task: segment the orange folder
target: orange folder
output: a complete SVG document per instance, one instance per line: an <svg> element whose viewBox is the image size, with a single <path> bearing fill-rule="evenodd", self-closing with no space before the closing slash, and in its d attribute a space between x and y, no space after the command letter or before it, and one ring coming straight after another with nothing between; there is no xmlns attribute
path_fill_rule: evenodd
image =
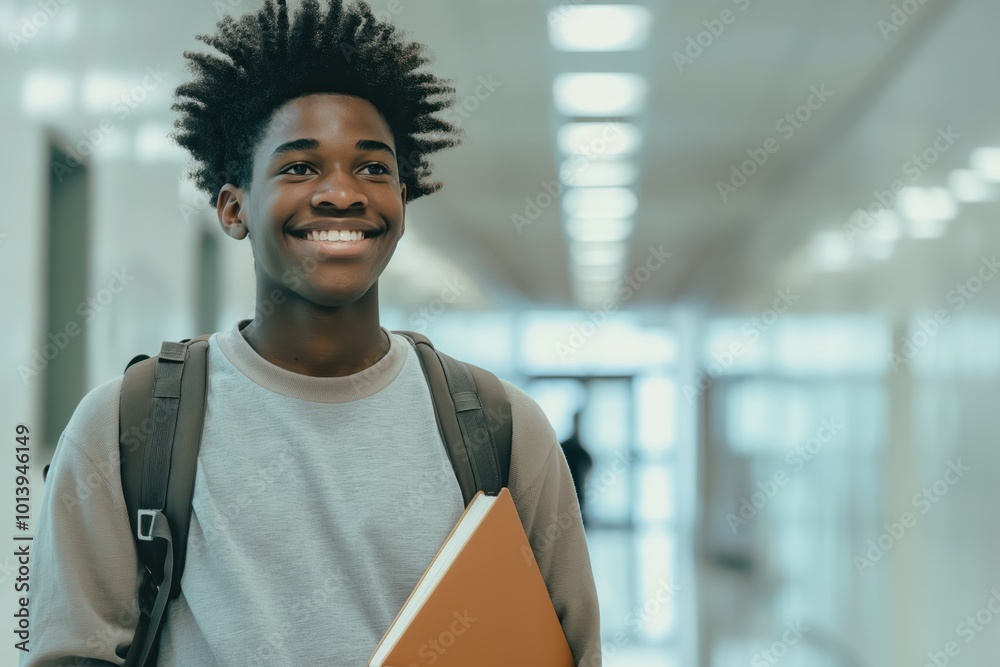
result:
<svg viewBox="0 0 1000 667"><path fill-rule="evenodd" d="M478 493L465 510L369 659L368 667L471 667L509 667L513 665L528 667L574 667L573 657L508 490L504 487L496 497Z"/></svg>

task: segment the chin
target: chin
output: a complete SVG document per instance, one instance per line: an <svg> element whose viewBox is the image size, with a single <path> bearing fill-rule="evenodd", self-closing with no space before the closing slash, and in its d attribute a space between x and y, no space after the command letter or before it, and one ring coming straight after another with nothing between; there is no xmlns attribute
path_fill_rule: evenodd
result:
<svg viewBox="0 0 1000 667"><path fill-rule="evenodd" d="M340 307L358 302L369 292L372 286L326 285L312 285L308 293L301 294L304 298L320 306L329 308Z"/></svg>

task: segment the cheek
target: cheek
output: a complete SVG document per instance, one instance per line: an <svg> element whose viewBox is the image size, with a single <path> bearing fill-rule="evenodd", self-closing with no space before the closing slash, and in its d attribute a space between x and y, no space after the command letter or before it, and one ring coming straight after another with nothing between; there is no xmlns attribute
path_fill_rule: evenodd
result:
<svg viewBox="0 0 1000 667"><path fill-rule="evenodd" d="M397 195L389 195L382 201L381 208L387 219L398 224L404 219L405 208L402 202Z"/></svg>
<svg viewBox="0 0 1000 667"><path fill-rule="evenodd" d="M285 236L283 222L290 217L284 211L282 198L275 191L265 192L258 191L259 195L252 199L250 233L254 254L258 261L262 262L266 268L278 268L274 266L280 259L281 255L285 252L288 240Z"/></svg>

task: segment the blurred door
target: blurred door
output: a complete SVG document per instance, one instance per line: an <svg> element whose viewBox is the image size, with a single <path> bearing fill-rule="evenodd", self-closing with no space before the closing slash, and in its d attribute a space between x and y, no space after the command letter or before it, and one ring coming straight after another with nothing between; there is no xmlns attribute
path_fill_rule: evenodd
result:
<svg viewBox="0 0 1000 667"><path fill-rule="evenodd" d="M86 390L87 321L98 304L88 302L90 235L89 209L90 199L89 167L86 163L79 163L51 142L49 152L48 210L45 276L46 312L45 337L36 347L42 358L38 365L44 362L43 421L41 440L47 447L54 447L58 438Z"/></svg>

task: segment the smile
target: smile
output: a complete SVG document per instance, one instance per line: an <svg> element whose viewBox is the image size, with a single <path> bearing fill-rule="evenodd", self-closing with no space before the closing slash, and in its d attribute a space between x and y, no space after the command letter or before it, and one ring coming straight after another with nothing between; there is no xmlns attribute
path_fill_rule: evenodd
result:
<svg viewBox="0 0 1000 667"><path fill-rule="evenodd" d="M326 258L332 259L343 258L357 258L366 257L377 248L377 238L385 232L383 231L341 230L312 230L296 234L292 233L292 237L304 245L309 255L317 259Z"/></svg>
<svg viewBox="0 0 1000 667"><path fill-rule="evenodd" d="M323 230L321 231L311 231L305 234L304 238L309 241L343 242L358 241L362 240L367 237L365 233L359 230Z"/></svg>

